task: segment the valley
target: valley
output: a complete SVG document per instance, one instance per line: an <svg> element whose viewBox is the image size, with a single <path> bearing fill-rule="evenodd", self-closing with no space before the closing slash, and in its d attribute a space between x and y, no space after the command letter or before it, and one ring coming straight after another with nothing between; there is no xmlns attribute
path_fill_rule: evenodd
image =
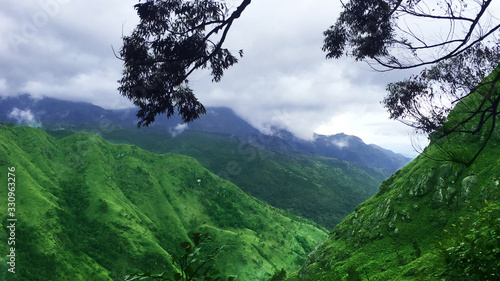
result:
<svg viewBox="0 0 500 281"><path fill-rule="evenodd" d="M274 135L265 135L237 116L229 108L210 108L206 116L189 124L181 125L181 120L177 118L161 118L149 127L137 128L134 110L111 111L86 103L78 103L46 98L37 101L25 95L17 98L6 99L0 103L0 112L4 112L0 120L22 124L28 124L30 120L20 120L12 117L13 108L32 115L34 124L39 123L48 133L57 138L65 137L78 132L88 132L97 134L115 144L130 144L155 153L173 153L193 157L203 166L215 174L234 183L244 191L278 208L288 210L296 215L310 219L329 229L337 224L359 204L374 194L383 180L410 161L409 158L366 144L359 138L342 134L331 136L317 136L316 141L304 141L283 130L277 130ZM350 146L340 147L333 144L341 140Z"/></svg>
<svg viewBox="0 0 500 281"><path fill-rule="evenodd" d="M387 178L391 167L356 152L374 149L395 161L406 161L401 156L367 145L352 135L318 136L314 144L301 141L283 132L273 136L263 136L238 119L238 125L223 124L229 129L225 131L214 122L182 128L174 121L140 129L126 124L126 114L114 121L109 114L74 126L61 121L41 130L24 126L0 125L0 169L16 168L16 216L15 241L30 241L15 247L16 269L23 269L20 280L48 280L55 275L60 280L123 280L129 274L146 272L175 274L181 270L175 260L182 252L182 242L191 241L194 233L209 233L212 239L200 253L206 255L222 246L213 264L224 278L243 280L437 280L470 276L487 276L479 280L496 280L492 272L498 272L498 236L500 159L498 122L489 121L479 134L456 134L432 141L422 154ZM328 143L350 139L355 150L334 150ZM464 117L458 105L449 117L448 127ZM13 231L4 227L0 235L6 239ZM2 196L0 204L7 206L8 196ZM5 277L8 265L5 260L2 271ZM476 96L462 102L475 103ZM5 242L1 252L10 252ZM3 173L2 181L7 182L8 173Z"/></svg>
<svg viewBox="0 0 500 281"><path fill-rule="evenodd" d="M500 16L500 1L486 0L403 1L375 0L317 1L186 0L86 1L1 1L0 77L0 281L500 281Z"/></svg>
<svg viewBox="0 0 500 281"><path fill-rule="evenodd" d="M242 280L267 280L276 270L297 270L307 254L326 237L326 230L317 224L272 207L257 199L247 195L234 185L211 173L189 157L171 154L154 154L130 145L113 145L95 134L79 133L57 140L38 129L0 125L0 133L2 182L7 183L7 170L15 166L16 186L16 267L18 280L123 280L126 275L139 271L174 272L179 270L171 260L182 252L181 243L189 240L193 232L209 233L213 240L209 247L224 247L218 255L215 264L223 276L238 276ZM1 228L0 235L6 241L9 229ZM7 207L7 196L1 196L0 205ZM7 242L0 245L1 253L8 251ZM6 213L2 211L0 221L7 222ZM2 267L8 265L2 257ZM3 277L8 272L2 268Z"/></svg>

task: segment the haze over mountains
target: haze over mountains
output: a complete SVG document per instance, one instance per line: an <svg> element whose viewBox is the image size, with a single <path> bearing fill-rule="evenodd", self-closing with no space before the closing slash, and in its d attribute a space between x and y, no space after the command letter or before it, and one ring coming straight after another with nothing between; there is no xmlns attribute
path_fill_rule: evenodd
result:
<svg viewBox="0 0 500 281"><path fill-rule="evenodd" d="M212 107L207 109L207 114L189 124L185 124L176 116L169 119L162 116L148 128L142 128L142 133L154 130L167 132L176 136L186 130L223 134L252 141L254 143L279 152L316 155L369 165L384 170L388 176L409 162L412 159L375 145L367 145L359 137L342 134L328 136L315 134L313 140L309 141L298 138L288 131L277 128L272 128L272 137L262 133L247 122L236 115L231 109L222 107ZM0 120L50 129L79 130L92 127L105 133L118 129L135 127L137 120L134 109L118 110L107 110L88 103L64 101L51 98L33 99L28 94L17 97L7 97L0 101Z"/></svg>

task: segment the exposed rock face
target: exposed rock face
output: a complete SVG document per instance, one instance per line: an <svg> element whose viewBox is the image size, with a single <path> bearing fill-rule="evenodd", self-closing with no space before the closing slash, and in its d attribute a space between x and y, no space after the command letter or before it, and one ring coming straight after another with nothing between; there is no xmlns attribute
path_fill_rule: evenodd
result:
<svg viewBox="0 0 500 281"><path fill-rule="evenodd" d="M466 196L469 195L472 189L476 188L478 183L478 180L476 175L472 175L467 177L462 180L462 192L464 195L464 197L468 197Z"/></svg>

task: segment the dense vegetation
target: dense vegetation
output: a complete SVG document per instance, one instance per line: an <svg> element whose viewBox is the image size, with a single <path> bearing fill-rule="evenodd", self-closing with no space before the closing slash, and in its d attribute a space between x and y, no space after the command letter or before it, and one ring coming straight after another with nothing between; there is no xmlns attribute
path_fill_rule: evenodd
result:
<svg viewBox="0 0 500 281"><path fill-rule="evenodd" d="M278 208L288 210L296 215L311 219L327 228L331 229L347 215L354 210L354 207L376 193L379 185L386 177L382 170L365 165L331 158L300 154L275 152L258 145L254 142L226 135L192 131L186 131L175 137L166 132L158 130L142 134L134 133L127 130L116 130L103 136L111 141L116 143L125 142L134 143L150 151L161 153L168 152L190 156L195 158L206 168L217 175L234 183L244 191ZM273 137L269 136L269 143Z"/></svg>
<svg viewBox="0 0 500 281"><path fill-rule="evenodd" d="M0 126L0 170L15 166L17 179L16 200L18 224L16 228L17 250L18 280L111 280L124 278L129 273L148 271L155 273L167 272L173 276L181 271L173 260L183 254L182 242L189 241L192 232L210 233L214 240L201 254L206 256L223 246L214 264L224 278L237 275L242 280L268 280L274 272L273 280L320 280L498 280L500 252L500 133L497 117L488 121L477 134L459 133L434 140L419 157L385 181L373 197L356 207L355 211L334 228L324 243L314 248L325 236L324 230L310 222L274 208L244 193L235 186L203 168L192 158L170 154L157 155L130 145L112 145L97 135L82 133L54 138L42 131L26 127ZM197 155L202 162L222 176L234 181L255 182L256 190L269 195L268 201L277 197L288 198L287 190L298 192L298 197L290 195L291 202L311 204L305 211L329 212L309 203L331 194L325 193L323 183L330 182L328 187L337 192L335 188L345 186L355 187L374 177L365 168L349 162L319 157L301 157L277 153L224 135L189 132L169 139L149 138L139 139L142 145ZM450 114L446 126L457 126L470 109L486 100L479 93L462 100ZM123 131L115 130L108 137L123 138ZM1 228L0 238L7 242L7 228ZM0 204L7 207L7 195L1 195ZM5 279L7 264L3 261L1 277ZM307 255L307 261L297 273L289 274L299 267ZM5 242L0 246L1 252L9 252ZM346 194L364 193L363 189L355 189ZM6 183L6 173L1 173L2 182ZM0 220L7 221L3 211ZM462 126L475 126L470 122Z"/></svg>
<svg viewBox="0 0 500 281"><path fill-rule="evenodd" d="M115 144L127 143L155 153L172 153L185 155L195 158L203 166L213 173L234 183L244 191L278 208L288 210L297 215L311 219L327 228L331 229L353 210L355 206L374 195L382 181L409 161L403 156L366 144L359 138L342 134L331 136L317 135L314 141L307 141L296 138L290 133L282 130L273 135L264 135L227 108L209 108L208 114L190 124L187 129L177 129L180 119L159 118L151 127L136 128L133 110L111 111L86 103L78 103L46 98L34 101L27 94L19 97L6 99L0 102L0 122L12 122L23 123L9 117L8 113L14 108L31 113L36 121L51 135L58 139L79 132L92 132ZM340 148L334 144L338 141L349 143L348 147Z"/></svg>
<svg viewBox="0 0 500 281"><path fill-rule="evenodd" d="M469 134L470 128L461 128L465 133L456 133L433 141L418 158L396 173L381 185L377 194L362 204L330 233L329 239L309 255L308 260L301 270L287 280L495 280L499 280L500 239L500 134L498 117L487 121L477 134ZM461 125L460 121L472 114L471 108L488 102L480 89L476 93L461 101L450 114L446 126L473 126L482 121L478 115L470 122ZM498 86L493 93L499 96Z"/></svg>
<svg viewBox="0 0 500 281"><path fill-rule="evenodd" d="M157 153L172 153L186 155L196 159L211 172L235 184L247 193L260 199L275 207L287 210L296 215L310 219L329 229L333 228L338 223L347 215L353 211L354 207L376 193L381 182L387 177L384 170L363 164L340 160L333 158L289 152L280 152L278 148L273 151L260 143L270 143L275 146L282 145L281 150L289 149L278 137L268 136L248 140L226 134L186 130L181 134L172 134L165 129L146 128L136 129L123 127L107 132L96 129L106 139L114 143L125 143L137 145L142 148ZM73 131L47 130L50 134L57 138L73 133ZM91 126L84 129L91 130Z"/></svg>
<svg viewBox="0 0 500 281"><path fill-rule="evenodd" d="M213 239L206 251L223 246L214 264L221 272L221 276L237 275L242 280L265 280L281 268L296 270L311 250L326 237L326 232L315 224L274 208L246 194L232 184L212 174L191 158L172 154L157 155L129 145L113 145L94 134L80 133L57 140L38 129L0 125L0 182L6 185L7 167L15 167L16 185L16 275L8 276L23 280L120 280L130 273L146 271L174 273L180 271L172 262L172 256L182 256L181 242L190 241L191 233L208 232ZM0 205L7 209L6 188L1 188ZM0 229L0 240L7 241L7 229ZM1 253L8 253L8 243L0 243ZM1 211L0 220L6 222L6 212ZM2 255L2 274L7 273Z"/></svg>

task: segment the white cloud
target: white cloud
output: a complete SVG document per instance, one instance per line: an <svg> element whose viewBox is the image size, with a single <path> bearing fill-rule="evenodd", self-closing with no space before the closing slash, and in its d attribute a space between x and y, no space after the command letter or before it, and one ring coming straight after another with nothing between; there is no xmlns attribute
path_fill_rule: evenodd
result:
<svg viewBox="0 0 500 281"><path fill-rule="evenodd" d="M59 80L56 85L50 79L44 80L42 79L29 81L21 89L22 92L30 93L35 97L39 97L44 96L48 97L61 98L73 101L86 101L107 108L126 108L131 107L131 102L118 94L116 82L116 77L110 72L100 70L93 72L83 73L77 74L64 80Z"/></svg>
<svg viewBox="0 0 500 281"><path fill-rule="evenodd" d="M197 96L207 106L228 106L245 119L262 130L275 126L281 126L304 138L312 138L313 132L332 134L343 132L355 135L383 147L400 151L412 150L407 128L389 119L379 103L383 96L385 83L399 79L403 72L385 73L375 73L364 63L355 63L352 59L325 60L325 55L321 50L323 39L322 32L334 23L340 9L340 3L336 1L324 1L274 0L270 1L254 1L234 24L228 35L226 47L235 52L242 48L245 55L238 64L227 70L221 82L214 85L206 71L195 74L190 80ZM132 106L130 102L117 93L118 82L122 73L122 62L114 57L111 46L118 52L121 45L121 36L129 34L139 20L133 7L138 0L79 1L65 0L20 1L6 0L0 3L0 36L5 39L14 34L25 39L17 47L4 41L0 43L0 78L0 95L11 95L29 93L38 97L45 96L76 101L87 101L106 108L121 108ZM237 6L241 1L231 0L229 5Z"/></svg>
<svg viewBox="0 0 500 281"><path fill-rule="evenodd" d="M136 1L127 1L111 0L104 3L95 0L83 2L67 0L17 1L7 0L0 3L1 22L10 23L8 28L0 28L2 38L18 38L17 44L0 44L0 61L4 67L0 72L0 77L7 79L11 92L3 95L21 94L27 92L37 97L46 96L78 101L87 101L108 108L117 108L130 107L131 103L120 96L117 91L117 81L121 75L122 62L114 56L111 46L120 49L122 31L126 33L133 28L137 19L133 7Z"/></svg>
<svg viewBox="0 0 500 281"><path fill-rule="evenodd" d="M341 149L345 148L349 146L349 143L347 139L342 139L340 140L332 140L332 142L331 143Z"/></svg>
<svg viewBox="0 0 500 281"><path fill-rule="evenodd" d="M33 114L30 109L25 110L21 110L17 108L13 108L13 110L9 113L8 117L16 119L16 123L26 125L33 127L41 127L41 123L37 120Z"/></svg>
<svg viewBox="0 0 500 281"><path fill-rule="evenodd" d="M2 79L4 78L0 79L0 96L3 92L4 93L8 91L8 85L6 79Z"/></svg>
<svg viewBox="0 0 500 281"><path fill-rule="evenodd" d="M175 126L173 133L172 131L172 136L174 137L178 135L188 128L188 124L186 123L181 123L177 125L176 124L176 128Z"/></svg>

